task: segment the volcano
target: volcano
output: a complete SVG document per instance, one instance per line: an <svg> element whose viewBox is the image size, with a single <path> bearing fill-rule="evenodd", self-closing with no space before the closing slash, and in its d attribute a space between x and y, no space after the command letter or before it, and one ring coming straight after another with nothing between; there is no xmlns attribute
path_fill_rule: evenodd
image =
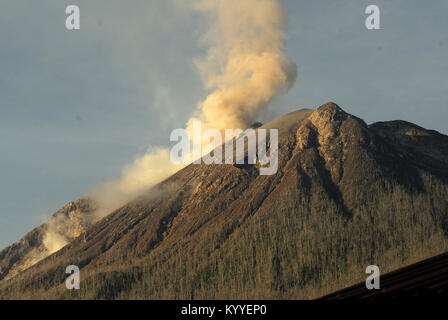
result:
<svg viewBox="0 0 448 320"><path fill-rule="evenodd" d="M31 251L43 243L41 233L34 230L19 242L0 252L0 297L4 299L307 299L319 297L364 280L366 266L377 265L383 274L441 253L448 251L448 137L405 121L379 122L369 125L357 117L347 113L334 103L326 103L315 110L303 109L283 116L260 127L279 130L278 173L262 177L255 165L189 165L129 203L97 222L85 218L81 228L66 237L68 244L54 253L49 252L37 263L28 263ZM80 267L81 290L68 290L65 286L66 268L69 264ZM81 216L88 215L93 204L89 204L76 211Z"/></svg>

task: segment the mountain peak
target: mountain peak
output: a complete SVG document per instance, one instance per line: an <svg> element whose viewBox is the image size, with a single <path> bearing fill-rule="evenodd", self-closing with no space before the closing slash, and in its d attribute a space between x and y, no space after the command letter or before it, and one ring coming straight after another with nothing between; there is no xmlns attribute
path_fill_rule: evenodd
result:
<svg viewBox="0 0 448 320"><path fill-rule="evenodd" d="M332 102L329 102L319 107L311 114L309 118L314 125L319 128L335 121L338 122L345 120L351 116L336 104Z"/></svg>
<svg viewBox="0 0 448 320"><path fill-rule="evenodd" d="M345 113L342 108L341 108L335 103L330 101L320 106L316 109L316 111L323 112L327 112L335 114L338 113Z"/></svg>

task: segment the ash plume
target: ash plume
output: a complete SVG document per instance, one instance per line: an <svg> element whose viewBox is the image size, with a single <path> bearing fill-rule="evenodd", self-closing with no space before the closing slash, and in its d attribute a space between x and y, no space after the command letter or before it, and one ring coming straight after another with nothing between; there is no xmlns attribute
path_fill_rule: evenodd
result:
<svg viewBox="0 0 448 320"><path fill-rule="evenodd" d="M199 104L196 114L188 123L189 129L193 120L201 120L204 129L213 128L220 130L237 128L246 129L254 122L261 111L266 108L271 100L280 93L292 87L296 78L296 66L285 54L285 33L286 13L278 0L248 0L244 1L234 0L208 0L201 2L197 8L208 15L212 24L209 30L203 38L203 42L208 45L208 51L206 59L197 63L207 88L212 89L212 93L208 95L204 101Z"/></svg>
<svg viewBox="0 0 448 320"><path fill-rule="evenodd" d="M191 8L207 15L209 23L209 31L205 33L202 41L208 49L205 59L196 62L204 81L204 85L212 91L198 106L194 114L187 123L187 130L191 133L193 120L201 121L203 130L214 128L219 130L240 128L247 129L276 96L291 88L296 78L296 65L285 54L285 35L286 13L278 0L208 0L200 1ZM133 198L143 191L153 186L185 166L181 164L175 164L170 161L169 150L165 148L158 148L145 154L123 170L121 178L105 182L91 193L91 197L98 201L102 216Z"/></svg>
<svg viewBox="0 0 448 320"><path fill-rule="evenodd" d="M214 128L224 133L224 129L246 129L256 121L261 111L267 108L273 98L292 87L296 78L296 66L285 54L285 33L286 13L278 0L206 0L198 2L188 9L204 13L208 18L209 28L200 41L208 47L206 58L195 63L200 71L205 85L212 92L198 105L194 114L186 124L187 130L191 133L193 121L201 121L203 130ZM121 178L104 182L89 193L88 197L94 200L98 206L94 220L98 220L184 167L186 164L175 164L171 162L168 148L152 149L123 169ZM50 228L45 243L48 251L53 252L63 246L68 241L59 227ZM185 2L179 5L185 6Z"/></svg>

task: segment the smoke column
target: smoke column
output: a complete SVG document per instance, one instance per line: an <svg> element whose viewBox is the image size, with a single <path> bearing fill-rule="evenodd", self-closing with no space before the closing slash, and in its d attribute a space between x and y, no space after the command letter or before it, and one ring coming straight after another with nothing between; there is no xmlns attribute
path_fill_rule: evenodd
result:
<svg viewBox="0 0 448 320"><path fill-rule="evenodd" d="M261 111L265 109L274 97L292 87L296 77L296 65L285 56L285 32L286 14L278 0L206 0L197 2L192 8L207 15L210 26L202 41L208 48L206 58L196 63L201 72L205 85L212 92L198 106L196 111L187 124L187 129L191 133L193 120L201 120L203 130L214 128L219 130L240 128L244 130L254 122ZM128 201L143 191L153 186L185 166L173 164L170 160L168 148L160 148L149 152L124 169L120 179L105 182L91 193L91 197L98 201L101 217Z"/></svg>
<svg viewBox="0 0 448 320"><path fill-rule="evenodd" d="M201 42L208 48L206 58L196 63L201 73L205 86L212 92L198 106L194 114L186 124L192 138L192 127L195 120L201 121L203 130L210 128L218 129L223 133L224 129L247 129L276 96L291 88L296 79L296 65L285 56L285 32L286 14L278 0L204 0L196 3L191 9L202 12L208 17L209 27ZM105 216L171 175L186 165L171 163L169 149L164 147L151 150L123 169L121 178L104 182L89 193L89 197L95 200L99 209L95 214L97 220ZM57 251L70 240L64 232L69 230L61 224L52 222L45 237L44 245L49 253ZM178 4L185 7L185 1ZM37 260L45 257L40 255Z"/></svg>
<svg viewBox="0 0 448 320"><path fill-rule="evenodd" d="M206 86L213 91L203 102L199 104L197 114L187 123L191 133L191 123L195 119L202 121L203 129L214 128L219 130L239 128L246 129L254 122L261 111L266 108L271 100L278 94L289 89L294 84L296 77L296 65L285 56L285 32L286 14L280 3L276 0L209 0L201 2L197 9L209 15L212 25L202 40L209 47L206 59L197 63L203 77Z"/></svg>

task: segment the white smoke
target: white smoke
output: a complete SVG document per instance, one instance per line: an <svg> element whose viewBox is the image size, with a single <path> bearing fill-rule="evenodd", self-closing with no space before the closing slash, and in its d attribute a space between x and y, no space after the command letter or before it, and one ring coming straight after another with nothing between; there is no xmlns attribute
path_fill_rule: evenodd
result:
<svg viewBox="0 0 448 320"><path fill-rule="evenodd" d="M296 78L296 66L285 54L285 32L286 14L278 0L204 0L196 7L210 17L211 27L202 40L208 47L207 58L197 63L207 87L214 91L199 105L195 118L203 122L204 129L211 128L221 130L238 128L245 129L253 123L261 111L266 108L271 100L280 93L292 87ZM189 120L189 128L194 119Z"/></svg>
<svg viewBox="0 0 448 320"><path fill-rule="evenodd" d="M199 104L194 116L187 122L187 129L192 134L192 124L195 119L201 121L203 130L214 128L219 130L240 128L245 129L251 125L274 97L290 88L294 84L296 77L296 65L286 57L285 33L286 13L278 0L207 0L197 2L192 8L208 15L210 28L201 41L208 46L207 57L196 64L200 70L205 84L212 92ZM99 199L100 206L115 207L144 190L158 183L184 166L170 162L169 149L159 148L146 154L124 169L121 178L104 183L92 193L93 198Z"/></svg>
<svg viewBox="0 0 448 320"><path fill-rule="evenodd" d="M99 218L103 217L139 195L143 191L155 185L184 167L184 164L175 164L170 161L169 149L165 148L159 148L150 150L145 154L137 159L131 164L124 167L121 178L107 181L101 184L91 192L88 196L95 200L98 206L96 214Z"/></svg>

